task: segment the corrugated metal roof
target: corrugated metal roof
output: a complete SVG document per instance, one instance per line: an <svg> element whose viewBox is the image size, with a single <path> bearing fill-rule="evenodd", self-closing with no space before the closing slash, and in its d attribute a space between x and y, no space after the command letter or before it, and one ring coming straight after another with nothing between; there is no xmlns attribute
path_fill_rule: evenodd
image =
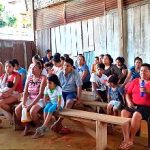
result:
<svg viewBox="0 0 150 150"><path fill-rule="evenodd" d="M117 8L117 0L83 0L81 1L73 1L65 3L51 7L47 7L43 9L35 11L35 20L36 30L40 30L42 29L55 27L66 23L78 21L80 20L92 18L103 15L105 11L108 11ZM125 6L138 2L142 1L144 0L124 0L123 3L124 7Z"/></svg>

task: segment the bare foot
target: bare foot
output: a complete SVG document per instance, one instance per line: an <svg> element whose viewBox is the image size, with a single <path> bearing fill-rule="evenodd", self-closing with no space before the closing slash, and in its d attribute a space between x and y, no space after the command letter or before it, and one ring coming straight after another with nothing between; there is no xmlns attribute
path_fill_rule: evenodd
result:
<svg viewBox="0 0 150 150"><path fill-rule="evenodd" d="M44 134L36 131L34 135L31 137L34 139L36 139L44 136Z"/></svg>

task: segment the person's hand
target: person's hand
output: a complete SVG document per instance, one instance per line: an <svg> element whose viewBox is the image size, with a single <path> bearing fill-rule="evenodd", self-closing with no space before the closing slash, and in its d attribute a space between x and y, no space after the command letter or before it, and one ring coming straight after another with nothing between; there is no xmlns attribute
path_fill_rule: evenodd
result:
<svg viewBox="0 0 150 150"><path fill-rule="evenodd" d="M127 106L130 108L134 108L134 104L130 101L127 101Z"/></svg>
<svg viewBox="0 0 150 150"><path fill-rule="evenodd" d="M126 86L123 84L118 85L122 88L124 88Z"/></svg>
<svg viewBox="0 0 150 150"><path fill-rule="evenodd" d="M2 97L6 98L10 96L11 95L11 91L7 91L7 92L2 93Z"/></svg>
<svg viewBox="0 0 150 150"><path fill-rule="evenodd" d="M0 97L3 97L3 93L0 92Z"/></svg>
<svg viewBox="0 0 150 150"><path fill-rule="evenodd" d="M45 106L48 102L48 100L44 100Z"/></svg>
<svg viewBox="0 0 150 150"><path fill-rule="evenodd" d="M144 87L140 87L140 92L146 92L146 88Z"/></svg>
<svg viewBox="0 0 150 150"><path fill-rule="evenodd" d="M82 103L83 102L79 99L77 99L76 103L75 101L75 106L80 106Z"/></svg>
<svg viewBox="0 0 150 150"><path fill-rule="evenodd" d="M28 107L24 104L22 104L22 108L26 108Z"/></svg>

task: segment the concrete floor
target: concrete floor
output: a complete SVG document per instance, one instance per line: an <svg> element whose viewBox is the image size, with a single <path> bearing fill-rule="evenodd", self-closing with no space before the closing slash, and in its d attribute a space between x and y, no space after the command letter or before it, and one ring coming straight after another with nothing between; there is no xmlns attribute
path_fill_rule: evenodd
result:
<svg viewBox="0 0 150 150"><path fill-rule="evenodd" d="M30 149L35 150L39 149L56 150L94 150L96 149L95 144L96 146L95 139L90 136L82 131L77 125L72 122L68 120L64 120L64 124L65 124L71 129L71 133L66 135L60 135L55 133L51 131L46 134L43 138L37 139L32 139L31 136L25 136L27 137L22 136L22 131L14 131L6 119L3 119L3 121L1 125L4 127L0 129L0 148L1 150L8 149L17 149L21 150ZM112 150L117 150L122 139L122 135L121 132L120 127L115 127L114 132L113 130L113 135L108 135L108 145L107 149ZM146 144L147 146L147 138L137 137L136 138L135 143L131 150L143 150L147 149Z"/></svg>

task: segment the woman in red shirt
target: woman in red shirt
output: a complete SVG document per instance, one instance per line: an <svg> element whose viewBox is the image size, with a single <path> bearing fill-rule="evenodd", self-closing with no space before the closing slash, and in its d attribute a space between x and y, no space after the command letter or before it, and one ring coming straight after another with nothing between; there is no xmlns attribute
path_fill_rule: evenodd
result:
<svg viewBox="0 0 150 150"><path fill-rule="evenodd" d="M140 71L140 78L137 78L132 81L131 82L127 90L126 96L126 100L127 106L124 110L121 111L121 116L124 117L130 118L131 116L131 122L130 126L128 125L123 125L122 128L124 139L124 140L120 146L120 149L129 149L133 144L134 138L136 134L140 127L140 123L142 119L147 120L150 115L150 64L145 64L147 63L143 64L142 65ZM143 83L144 81L145 85L144 87L140 87L142 81ZM141 96L141 94L143 91L145 95Z"/></svg>
<svg viewBox="0 0 150 150"><path fill-rule="evenodd" d="M0 94L0 108L3 113L8 119L13 119L10 117L12 117L11 113L9 112L11 112L10 105L11 105L19 100L20 96L21 91L22 93L21 75L20 77L19 73L13 71L14 69L14 63L11 61L6 61L5 64L5 72L0 78L0 88L3 89L6 87L8 82L12 82L13 86L10 89L3 93L2 91Z"/></svg>

